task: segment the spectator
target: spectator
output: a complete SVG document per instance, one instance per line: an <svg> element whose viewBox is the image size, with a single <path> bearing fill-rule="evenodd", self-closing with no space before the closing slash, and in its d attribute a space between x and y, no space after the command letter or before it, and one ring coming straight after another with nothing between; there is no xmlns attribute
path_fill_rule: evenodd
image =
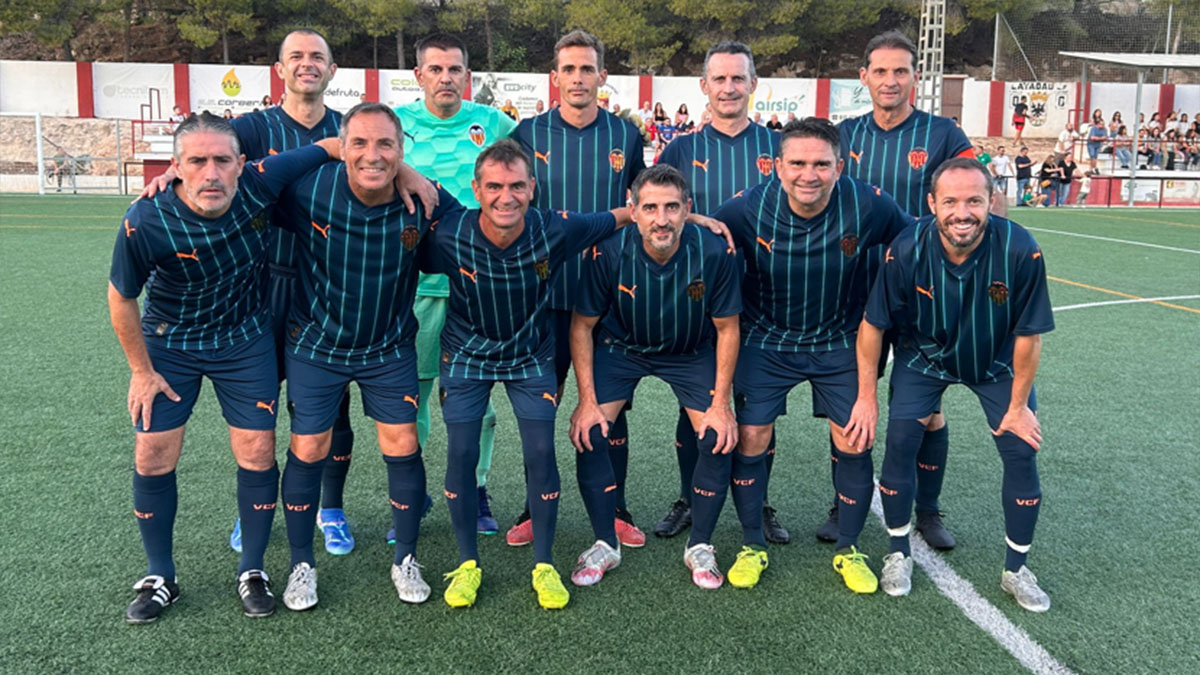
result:
<svg viewBox="0 0 1200 675"><path fill-rule="evenodd" d="M1068 197L1072 187L1072 183L1077 177L1077 170L1078 168L1073 156L1068 155L1059 162L1060 166L1061 174L1059 178L1060 183L1056 198L1056 205L1062 207L1066 205Z"/></svg>
<svg viewBox="0 0 1200 675"><path fill-rule="evenodd" d="M670 119L665 112L661 102L655 103L653 119L656 125L661 128L661 127L670 123Z"/></svg>
<svg viewBox="0 0 1200 675"><path fill-rule="evenodd" d="M763 125L761 112L756 112L752 119L753 124Z"/></svg>
<svg viewBox="0 0 1200 675"><path fill-rule="evenodd" d="M789 123L796 120L798 118L797 117L794 112L789 112L787 116L787 122Z"/></svg>
<svg viewBox="0 0 1200 675"><path fill-rule="evenodd" d="M701 116L700 124L698 129L702 129L710 123L712 119L711 105L709 103L705 103L705 108Z"/></svg>
<svg viewBox="0 0 1200 675"><path fill-rule="evenodd" d="M186 118L180 106L176 105L172 109L172 114L169 119L168 133L173 133L175 126L183 122Z"/></svg>
<svg viewBox="0 0 1200 675"><path fill-rule="evenodd" d="M1176 129L1171 128L1167 131L1163 138L1162 149L1162 157L1161 159L1163 168L1168 171L1175 171L1175 155L1178 145L1179 138Z"/></svg>
<svg viewBox="0 0 1200 675"><path fill-rule="evenodd" d="M1184 160L1183 170L1190 170L1193 165L1200 165L1200 132L1193 126L1185 136L1183 146Z"/></svg>
<svg viewBox="0 0 1200 675"><path fill-rule="evenodd" d="M674 121L674 125L679 133L690 133L694 128L694 123L690 121L688 109L686 104L681 104L677 110Z"/></svg>
<svg viewBox="0 0 1200 675"><path fill-rule="evenodd" d="M1076 132L1074 123L1069 120L1065 124L1064 128L1060 133L1054 148L1054 152L1060 159L1069 155L1073 157L1074 151L1074 144L1080 135Z"/></svg>
<svg viewBox="0 0 1200 675"><path fill-rule="evenodd" d="M1089 195L1092 179L1089 175L1084 175L1081 180L1080 188L1077 195L1075 203L1076 206L1081 206L1085 204L1087 196Z"/></svg>
<svg viewBox="0 0 1200 675"><path fill-rule="evenodd" d="M519 121L519 112L511 100L512 99L506 99L505 104L500 109L501 111L515 121Z"/></svg>
<svg viewBox="0 0 1200 675"><path fill-rule="evenodd" d="M1184 136L1190 128L1190 125L1188 121L1188 115L1185 113L1181 113L1176 124L1176 129L1179 136Z"/></svg>
<svg viewBox="0 0 1200 675"><path fill-rule="evenodd" d="M272 107L273 105L271 98L269 94L263 96L260 102L261 108L266 109Z"/></svg>
<svg viewBox="0 0 1200 675"><path fill-rule="evenodd" d="M1023 129L1027 120L1028 100L1028 96L1022 96L1017 104L1015 103L1012 118L1012 123L1016 133L1014 138L1015 142L1020 143ZM957 124L957 118L955 120Z"/></svg>
<svg viewBox="0 0 1200 675"><path fill-rule="evenodd" d="M541 99L537 99L535 106L535 115L542 115L545 111L545 102Z"/></svg>
<svg viewBox="0 0 1200 675"><path fill-rule="evenodd" d="M1031 177L1031 169L1033 162L1029 155L1029 148L1023 145L1020 149L1019 154L1014 160L1014 164L1016 168L1017 190L1018 197L1021 196L1029 185Z"/></svg>
<svg viewBox="0 0 1200 675"><path fill-rule="evenodd" d="M1032 185L1027 184L1018 199L1018 206L1039 207L1045 208L1046 195L1042 193L1035 193Z"/></svg>
<svg viewBox="0 0 1200 675"><path fill-rule="evenodd" d="M1114 111L1108 129L1110 137L1116 136L1118 131L1120 130L1123 125L1122 116L1119 111Z"/></svg>
<svg viewBox="0 0 1200 675"><path fill-rule="evenodd" d="M1006 155L1006 150L1004 146L998 146L996 156L992 158L990 165L990 170L993 176L996 189L1006 200L1007 197L1007 190L1008 180L1013 174L1011 158Z"/></svg>
<svg viewBox="0 0 1200 675"><path fill-rule="evenodd" d="M1160 113L1154 112L1151 116L1150 121L1146 124L1146 128L1152 130L1159 130L1162 126L1160 118Z"/></svg>
<svg viewBox="0 0 1200 675"><path fill-rule="evenodd" d="M552 110L556 109L560 107L560 101L557 99L553 99L555 100L552 100L549 107Z"/></svg>
<svg viewBox="0 0 1200 675"><path fill-rule="evenodd" d="M621 109L619 104L615 103L614 102L611 110L612 114L617 115L621 114Z"/></svg>
<svg viewBox="0 0 1200 675"><path fill-rule="evenodd" d="M1058 163L1057 154L1050 154L1045 159L1039 171L1038 177L1040 190L1047 206L1053 206L1059 188L1060 178L1062 174L1062 170Z"/></svg>
<svg viewBox="0 0 1200 675"><path fill-rule="evenodd" d="M961 124L957 116L952 116L951 119L957 128L961 128Z"/></svg>
<svg viewBox="0 0 1200 675"><path fill-rule="evenodd" d="M649 101L644 101L642 106L639 111L639 115L643 123L643 127L647 127L653 123L654 114Z"/></svg>
<svg viewBox="0 0 1200 675"><path fill-rule="evenodd" d="M230 120L234 119L234 115L231 109L227 108L223 112L223 118L226 120Z"/></svg>
<svg viewBox="0 0 1200 675"><path fill-rule="evenodd" d="M1129 169L1132 158L1132 140L1125 125L1121 124L1118 128L1113 139L1113 143L1114 153L1119 163L1121 168Z"/></svg>
<svg viewBox="0 0 1200 675"><path fill-rule="evenodd" d="M977 145L973 148L976 159L990 172L991 170L989 166L992 160L991 156L982 145Z"/></svg>
<svg viewBox="0 0 1200 675"><path fill-rule="evenodd" d="M1096 167L1098 155L1105 139L1107 138L1107 129L1100 109L1096 109L1093 113L1093 115L1087 131L1087 143L1086 145L1088 154L1089 168L1087 175L1096 175L1098 172Z"/></svg>
<svg viewBox="0 0 1200 675"><path fill-rule="evenodd" d="M766 127L771 130L779 132L783 129L783 125L778 118L778 114L772 114L770 120L767 122Z"/></svg>

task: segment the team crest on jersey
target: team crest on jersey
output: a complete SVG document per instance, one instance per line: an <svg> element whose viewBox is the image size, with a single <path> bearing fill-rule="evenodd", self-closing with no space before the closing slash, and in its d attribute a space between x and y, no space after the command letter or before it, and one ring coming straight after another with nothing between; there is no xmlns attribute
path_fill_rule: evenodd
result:
<svg viewBox="0 0 1200 675"><path fill-rule="evenodd" d="M548 258L543 258L535 262L534 268L535 272L539 279L546 280L550 273L550 267Z"/></svg>
<svg viewBox="0 0 1200 675"><path fill-rule="evenodd" d="M614 172L620 173L625 166L626 160L625 154L623 152L620 148L613 148L610 152L608 158L611 166Z"/></svg>
<svg viewBox="0 0 1200 675"><path fill-rule="evenodd" d="M855 235L848 235L841 240L840 245L840 249L847 258L852 257L856 254L859 244L859 238Z"/></svg>
<svg viewBox="0 0 1200 675"><path fill-rule="evenodd" d="M419 231L416 226L410 224L405 227L400 235L401 243L406 251L412 251L418 244L420 236Z"/></svg>
<svg viewBox="0 0 1200 675"><path fill-rule="evenodd" d="M483 147L486 140L486 133L482 125L475 123L470 126L468 130L468 134L471 141L478 147Z"/></svg>
<svg viewBox="0 0 1200 675"><path fill-rule="evenodd" d="M907 158L911 168L914 170L919 170L924 167L928 159L928 154L925 148L918 147L911 150L908 154Z"/></svg>
<svg viewBox="0 0 1200 675"><path fill-rule="evenodd" d="M988 294L993 303L998 306L1002 306L1007 302L1009 295L1009 289L1002 281L995 281L988 287Z"/></svg>
<svg viewBox="0 0 1200 675"><path fill-rule="evenodd" d="M770 155L763 153L757 158L756 163L757 168L763 176L769 176L772 169L773 161Z"/></svg>
<svg viewBox="0 0 1200 675"><path fill-rule="evenodd" d="M251 227L257 232L262 232L265 228L267 224L266 221L266 216L265 212L261 212L251 221Z"/></svg>
<svg viewBox="0 0 1200 675"><path fill-rule="evenodd" d="M687 287L687 292L690 299L694 301L699 301L703 298L705 291L705 285L702 279L696 277Z"/></svg>

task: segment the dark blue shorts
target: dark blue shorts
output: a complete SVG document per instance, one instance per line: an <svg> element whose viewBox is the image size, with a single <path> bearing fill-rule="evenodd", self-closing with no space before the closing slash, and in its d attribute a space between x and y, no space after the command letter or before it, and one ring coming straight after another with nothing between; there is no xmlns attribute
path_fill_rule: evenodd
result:
<svg viewBox="0 0 1200 675"><path fill-rule="evenodd" d="M322 433L332 428L338 416L339 405L350 381L357 382L362 395L364 413L373 419L384 424L415 424L419 392L415 350L411 345L402 350L401 358L380 363L361 365L346 365L323 363L288 351L287 358L288 402L292 412L291 429L293 433L305 435Z"/></svg>
<svg viewBox="0 0 1200 675"><path fill-rule="evenodd" d="M270 271L268 286L268 306L271 318L272 332L275 338L278 375L281 380L286 376L285 351L288 343L287 328L287 321L290 308L297 281L295 270L273 264L268 267Z"/></svg>
<svg viewBox="0 0 1200 675"><path fill-rule="evenodd" d="M820 352L782 352L743 345L740 350L734 378L735 406L738 424L764 425L773 423L778 416L786 414L787 397L792 388L807 380L812 384L813 416L829 419L839 426L847 425L858 392L857 365L854 349L848 349Z"/></svg>
<svg viewBox="0 0 1200 675"><path fill-rule="evenodd" d="M223 349L203 350L184 350L161 347L153 340L147 340L147 348L154 368L181 398L180 402L173 402L160 392L152 403L151 429L143 429L139 420L137 430L155 432L170 430L184 425L189 418L200 391L202 377L208 377L212 383L225 419L231 427L253 430L274 430L279 388L273 335L265 333L252 339Z"/></svg>
<svg viewBox="0 0 1200 675"><path fill-rule="evenodd" d="M896 360L893 364L889 393L889 419L918 420L941 410L941 399L945 389L953 383L923 373ZM976 394L983 408L989 425L993 430L998 427L1008 409L1012 391L1012 378L975 384L962 383ZM1031 390L1027 405L1032 410L1037 411L1036 393Z"/></svg>
<svg viewBox="0 0 1200 675"><path fill-rule="evenodd" d="M632 401L637 384L644 377L655 376L666 382L672 389L682 407L703 412L711 406L714 394L716 361L715 350L710 349L693 354L677 355L673 354L649 356L597 348L594 353L593 369L597 401L601 404L619 400Z"/></svg>
<svg viewBox="0 0 1200 675"><path fill-rule="evenodd" d="M488 407L491 389L498 380L481 380L447 376L444 370L440 377L440 398L443 411L443 418L446 423L464 423L482 419ZM524 379L498 381L504 384L515 414L518 419L549 421L555 420L558 400L555 376L553 372Z"/></svg>

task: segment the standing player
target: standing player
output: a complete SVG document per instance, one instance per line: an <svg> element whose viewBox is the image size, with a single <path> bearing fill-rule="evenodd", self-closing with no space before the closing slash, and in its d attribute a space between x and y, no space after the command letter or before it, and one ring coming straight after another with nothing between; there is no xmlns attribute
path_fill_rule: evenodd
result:
<svg viewBox="0 0 1200 675"><path fill-rule="evenodd" d="M752 123L748 113L751 98L758 85L752 52L747 45L727 40L711 47L706 55L700 86L707 98L712 121L695 134L681 136L669 145L658 158L658 163L673 166L685 176L692 191L694 212L710 215L723 203L739 192L770 179L778 152L779 134L775 131ZM676 432L676 445L680 476L680 496L653 530L658 537L673 537L691 524L692 473L695 469L698 455L696 435L685 411L681 409ZM768 505L764 484L763 530L766 538L770 543L786 544L790 539L789 533L778 521L775 510ZM765 465L769 476L775 453L775 440L772 436Z"/></svg>
<svg viewBox="0 0 1200 675"><path fill-rule="evenodd" d="M733 385L740 440L732 471L732 494L743 528L744 546L728 576L733 586L752 587L769 563L762 530L762 490L766 472L763 460L777 418L786 413L787 396L793 387L807 380L812 384L813 415L829 419L830 449L840 464L836 479L837 497L850 512L865 514L871 498L872 470L869 447L852 448L844 432L859 388L854 343L865 300L865 286L861 280L864 251L890 240L912 221L881 189L841 174L838 132L828 121L811 117L789 123L783 130L775 180L761 184L725 203L714 216L729 227L746 256L742 343ZM843 530L834 564L849 586L859 592L873 592L876 581L855 547L858 531Z"/></svg>
<svg viewBox="0 0 1200 675"><path fill-rule="evenodd" d="M177 497L175 470L181 453L185 428L205 375L212 381L229 428L232 448L237 465L237 499L240 516L245 520L245 542L238 570L238 590L246 616L263 617L274 613L275 602L263 564L278 492L278 471L274 458L274 429L279 392L268 308L262 304L269 233L255 217L272 203L289 182L327 159L323 148L310 148L268 159L242 175L244 162L232 127L220 118L204 113L183 121L175 131L172 167L180 180L152 199L140 200L129 208L114 249L108 296L112 323L132 371L127 403L137 433L133 482L134 509L149 565L148 574L133 587L139 593L124 614L129 623L150 623L179 596L172 550ZM137 297L148 286L144 315L139 319Z"/></svg>
<svg viewBox="0 0 1200 675"><path fill-rule="evenodd" d="M1024 609L1043 613L1051 603L1024 562L1031 545L1042 495L1035 461L1042 439L1033 384L1041 353L1041 335L1054 329L1042 253L1031 235L1019 225L987 212L992 190L991 178L977 162L955 157L936 170L928 202L934 213L896 238L887 250L884 267L874 286L858 338L860 383L854 418L847 430L851 440L869 446L876 422L875 367L882 351L883 331L895 327L901 331L892 374L886 454L879 486L892 550L884 562L881 585L890 596L906 595L911 589L912 562L909 539L914 491L915 458L929 418L939 407L943 392L950 384L965 383L980 399L1004 467L1002 497L1007 548L1001 585Z"/></svg>
<svg viewBox="0 0 1200 675"><path fill-rule="evenodd" d="M689 433L699 437L700 457L688 490L695 493L695 526L683 556L695 583L703 588L718 588L723 581L710 540L726 496L730 474L730 453L737 444L737 426L730 407L731 384L738 351L738 315L741 307L740 264L721 238L685 222L689 209L688 186L680 173L669 165L659 165L641 172L630 189L635 228L626 228L594 247L585 258L583 277L571 329L572 354L579 390L579 404L571 420L571 437L576 450L578 485L598 541L581 555L571 578L577 586L593 585L622 558L611 518L615 500L612 489L615 478L607 457L609 428L643 377L656 375L670 384L690 421Z"/></svg>
<svg viewBox="0 0 1200 675"><path fill-rule="evenodd" d="M880 187L889 193L908 214L918 218L929 213L926 200L933 173L945 160L956 156L975 157L970 142L952 120L915 109L909 102L918 77L916 48L906 36L894 30L876 36L867 43L859 79L868 90L873 104L873 111L839 124L842 155L846 162L846 175ZM955 539L942 523L938 499L941 491L948 448L948 430L944 416L940 411L932 417L918 457L917 529L931 546L945 550L955 547ZM827 520L817 531L818 540L833 542L838 540L839 501L835 497ZM869 252L863 282L868 286L875 279L882 260L882 249ZM835 457L830 456L835 485L838 465Z"/></svg>
<svg viewBox="0 0 1200 675"><path fill-rule="evenodd" d="M418 393L414 342L417 329L412 311L417 281L416 248L433 220L457 204L446 192L440 192L440 212L408 214L394 184L403 153L400 122L391 109L379 103L360 103L345 114L339 135L344 163L328 163L297 181L285 195L283 221L295 236L300 279L287 321L286 363L292 435L281 485L292 567L283 601L292 610L305 610L317 605L317 576L312 540L325 460L330 451L339 405L350 382L356 381L362 393L364 412L375 420L378 440L386 465L396 544L391 576L401 601L419 604L431 591L421 577L414 553L425 502L425 471L416 432Z"/></svg>
<svg viewBox="0 0 1200 675"><path fill-rule="evenodd" d="M470 185L475 159L482 149L496 140L508 137L516 126L510 117L495 108L463 100L463 95L472 75L468 67L466 46L455 36L435 33L416 44L417 65L415 75L425 94L425 99L395 109L405 131L405 159L417 170L435 179L462 204L468 207L477 207ZM433 382L438 375L441 331L445 322L449 283L445 274L421 274L414 309L419 325L416 344L420 390L417 424L419 442L424 445L429 433ZM475 472L478 491L477 531L484 534L496 534L498 526L490 511L486 482L494 450L495 412L489 401L482 423L480 460Z"/></svg>
<svg viewBox="0 0 1200 675"><path fill-rule="evenodd" d="M614 227L628 223L628 209L590 215L529 209L535 187L530 160L515 141L502 140L485 149L476 159L473 189L480 208L442 217L424 245L421 266L425 272L450 274L449 312L442 336L440 392L448 441L445 493L459 550L460 565L445 576L450 582L443 596L450 607L472 606L481 582L475 515L477 511L475 481L481 423L493 384L503 382L513 406L521 436L532 527L535 565L532 582L542 608L562 609L570 599L551 558L561 486L554 453L554 421L559 398L554 370L554 337L549 311L552 278L569 260L612 233Z"/></svg>
<svg viewBox="0 0 1200 675"><path fill-rule="evenodd" d="M563 105L542 115L521 121L514 136L531 159L537 186L532 205L537 209L588 212L600 212L624 206L632 179L644 168L643 143L640 131L630 123L601 109L597 97L608 76L604 66L604 46L596 37L578 29L562 37L555 45L556 63L550 79L559 90ZM581 258L570 259L555 275L550 303L555 329L555 372L559 390L570 368L569 330L575 290L579 283ZM625 487L628 463L627 427L624 413L616 420L608 440L613 449L610 455L616 477L616 532L621 542L628 547L643 547L646 538L627 510ZM528 544L532 535L528 505L506 536L507 543L516 546Z"/></svg>

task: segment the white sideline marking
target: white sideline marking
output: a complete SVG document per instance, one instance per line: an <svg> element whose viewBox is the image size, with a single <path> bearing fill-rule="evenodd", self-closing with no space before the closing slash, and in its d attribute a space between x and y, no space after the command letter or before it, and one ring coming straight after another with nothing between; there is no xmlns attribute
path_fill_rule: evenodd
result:
<svg viewBox="0 0 1200 675"><path fill-rule="evenodd" d="M1052 308L1052 312L1057 312L1078 309L1113 305L1146 303L1150 303L1163 301L1184 300L1200 298L1200 295L1183 295L1179 296L1171 296L1151 298L1126 299L1076 304Z"/></svg>
<svg viewBox="0 0 1200 675"><path fill-rule="evenodd" d="M1034 227L1024 226L1027 230L1057 234L1063 235L1139 246L1152 248L1186 253L1200 255L1200 250L1191 249L1168 246L1136 241L1070 232Z"/></svg>
<svg viewBox="0 0 1200 675"><path fill-rule="evenodd" d="M910 540L913 559L935 584L941 593L955 603L968 618L996 641L1020 663L1035 674L1073 675L1073 671L1052 656L1026 633L1010 621L1004 614L978 593L971 583L959 576L942 557L938 554L919 536L912 536ZM878 487L877 479L871 505L872 511L886 528Z"/></svg>

